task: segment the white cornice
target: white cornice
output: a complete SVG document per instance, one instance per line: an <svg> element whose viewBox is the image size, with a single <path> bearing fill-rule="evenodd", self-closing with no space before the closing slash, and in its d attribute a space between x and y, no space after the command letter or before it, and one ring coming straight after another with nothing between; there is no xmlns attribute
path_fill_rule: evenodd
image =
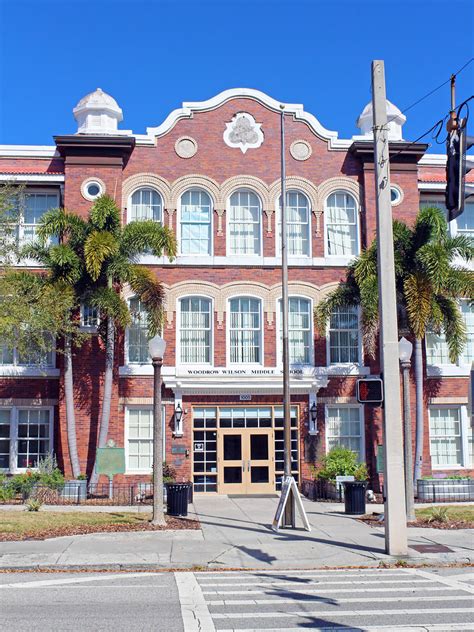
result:
<svg viewBox="0 0 474 632"><path fill-rule="evenodd" d="M182 107L171 112L162 124L156 127L148 127L146 135L135 135L136 141L138 145L154 144L156 138L164 135L169 132L180 119L187 118L192 118L194 112L203 112L215 109L232 99L239 98L247 98L258 102L276 112L281 112L280 106L284 104L285 112L293 115L294 119L307 123L317 136L328 142L331 149L347 149L353 142L349 139L339 139L337 132L324 128L315 116L305 111L302 104L283 103L256 89L244 88L235 88L224 91L205 101L197 102L184 102Z"/></svg>
<svg viewBox="0 0 474 632"><path fill-rule="evenodd" d="M447 160L446 154L426 154L421 157L418 163L419 165L424 166L446 166L446 158Z"/></svg>
<svg viewBox="0 0 474 632"><path fill-rule="evenodd" d="M419 182L418 185L418 189L421 191L427 191L442 192L446 190L446 182L442 183L438 182Z"/></svg>
<svg viewBox="0 0 474 632"><path fill-rule="evenodd" d="M44 158L59 157L59 154L56 149L56 146L16 145L0 145L0 158L5 157L14 157L37 158Z"/></svg>
<svg viewBox="0 0 474 632"><path fill-rule="evenodd" d="M0 181L5 182L37 182L54 184L61 183L65 182L65 176L61 174L29 174L25 173L21 174L20 173L10 174L0 174Z"/></svg>

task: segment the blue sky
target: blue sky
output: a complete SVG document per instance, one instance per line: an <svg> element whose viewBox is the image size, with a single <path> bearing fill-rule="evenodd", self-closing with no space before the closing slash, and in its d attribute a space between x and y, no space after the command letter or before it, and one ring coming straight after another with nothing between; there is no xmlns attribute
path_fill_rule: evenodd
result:
<svg viewBox="0 0 474 632"><path fill-rule="evenodd" d="M403 109L441 83L473 56L474 1L470 0L251 0L0 0L0 144L52 144L52 135L76 132L72 109L82 96L100 86L115 97L125 113L122 127L142 134L147 126L155 126L184 101L204 100L229 87L255 87L282 101L302 103L326 128L337 130L342 138L356 133L355 120L370 98L370 60L385 59L388 98ZM403 136L413 141L449 110L449 85L408 112ZM458 77L458 101L472 95L474 84L474 62ZM442 151L442 147L434 144L430 151Z"/></svg>

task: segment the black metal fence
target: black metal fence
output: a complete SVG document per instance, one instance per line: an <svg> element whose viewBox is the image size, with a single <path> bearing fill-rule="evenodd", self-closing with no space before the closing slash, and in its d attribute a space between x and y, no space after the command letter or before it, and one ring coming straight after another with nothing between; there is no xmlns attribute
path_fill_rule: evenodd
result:
<svg viewBox="0 0 474 632"><path fill-rule="evenodd" d="M0 489L0 504L25 504L31 499L37 500L44 504L61 505L115 505L119 506L130 505L151 505L153 500L152 483L116 484L111 485L101 484L94 486L88 486L84 480L85 484L67 483L59 489L55 489L42 485L35 485L22 491L6 493Z"/></svg>
<svg viewBox="0 0 474 632"><path fill-rule="evenodd" d="M337 486L334 482L327 480L319 480L303 479L302 484L302 493L309 499L315 501L343 502L343 490L342 485Z"/></svg>

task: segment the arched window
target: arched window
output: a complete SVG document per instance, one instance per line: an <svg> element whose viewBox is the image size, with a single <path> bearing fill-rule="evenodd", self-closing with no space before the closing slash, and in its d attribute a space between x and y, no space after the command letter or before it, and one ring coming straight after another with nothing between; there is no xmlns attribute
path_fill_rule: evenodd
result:
<svg viewBox="0 0 474 632"><path fill-rule="evenodd" d="M309 256L310 252L310 207L308 199L304 194L298 191L288 191L286 197L287 240L288 252L288 256ZM281 249L281 198L280 196L279 221L279 246Z"/></svg>
<svg viewBox="0 0 474 632"><path fill-rule="evenodd" d="M261 363L262 359L262 334L261 302L259 299L246 297L238 297L230 300L230 322L229 327L230 349L230 362L234 364L252 364Z"/></svg>
<svg viewBox="0 0 474 632"><path fill-rule="evenodd" d="M261 254L261 247L260 238L261 228L260 224L261 220L261 204L257 195L251 191L247 190L239 190L231 194L228 223L229 232L228 241L229 244L228 249L230 255L257 255Z"/></svg>
<svg viewBox="0 0 474 632"><path fill-rule="evenodd" d="M356 202L352 195L343 191L339 191L330 195L326 202L325 220L326 232L327 254L331 256L350 256L357 255L359 250L358 225L358 211Z"/></svg>
<svg viewBox="0 0 474 632"><path fill-rule="evenodd" d="M129 300L129 306L131 314L131 323L127 331L127 359L129 364L145 364L150 362L148 346L148 338L147 315L144 306L140 300L136 297Z"/></svg>
<svg viewBox="0 0 474 632"><path fill-rule="evenodd" d="M151 220L162 223L162 200L160 194L153 189L149 188L142 188L137 190L132 194L129 212L129 221L144 220Z"/></svg>
<svg viewBox="0 0 474 632"><path fill-rule="evenodd" d="M297 364L309 364L311 361L312 333L311 324L311 305L308 299L297 297L289 297L289 313L288 326L290 363ZM280 357L282 357L282 302L280 299Z"/></svg>
<svg viewBox="0 0 474 632"><path fill-rule="evenodd" d="M212 326L212 321L211 300L206 298L196 297L189 297L180 300L180 359L182 363L191 364L209 364L211 360Z"/></svg>
<svg viewBox="0 0 474 632"><path fill-rule="evenodd" d="M201 255L211 255L211 227L212 207L211 198L204 190L194 189L185 192L181 198L181 215L180 219L181 223L180 246L181 254L186 255L194 254Z"/></svg>

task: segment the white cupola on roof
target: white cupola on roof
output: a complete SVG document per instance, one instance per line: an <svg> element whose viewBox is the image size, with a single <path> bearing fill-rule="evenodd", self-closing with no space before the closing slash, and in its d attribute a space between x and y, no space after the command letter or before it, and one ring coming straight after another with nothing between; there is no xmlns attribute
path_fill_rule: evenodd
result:
<svg viewBox="0 0 474 632"><path fill-rule="evenodd" d="M402 127L406 121L406 118L398 108L387 99L386 101L388 128L388 139L392 141L403 141L402 131ZM373 139L373 115L372 102L369 102L360 115L356 124L361 131L361 136L368 139Z"/></svg>
<svg viewBox="0 0 474 632"><path fill-rule="evenodd" d="M121 135L127 133L117 128L119 122L123 120L122 110L113 97L106 93L99 87L95 91L88 94L81 99L73 110L74 116L78 124L78 134L111 135Z"/></svg>

